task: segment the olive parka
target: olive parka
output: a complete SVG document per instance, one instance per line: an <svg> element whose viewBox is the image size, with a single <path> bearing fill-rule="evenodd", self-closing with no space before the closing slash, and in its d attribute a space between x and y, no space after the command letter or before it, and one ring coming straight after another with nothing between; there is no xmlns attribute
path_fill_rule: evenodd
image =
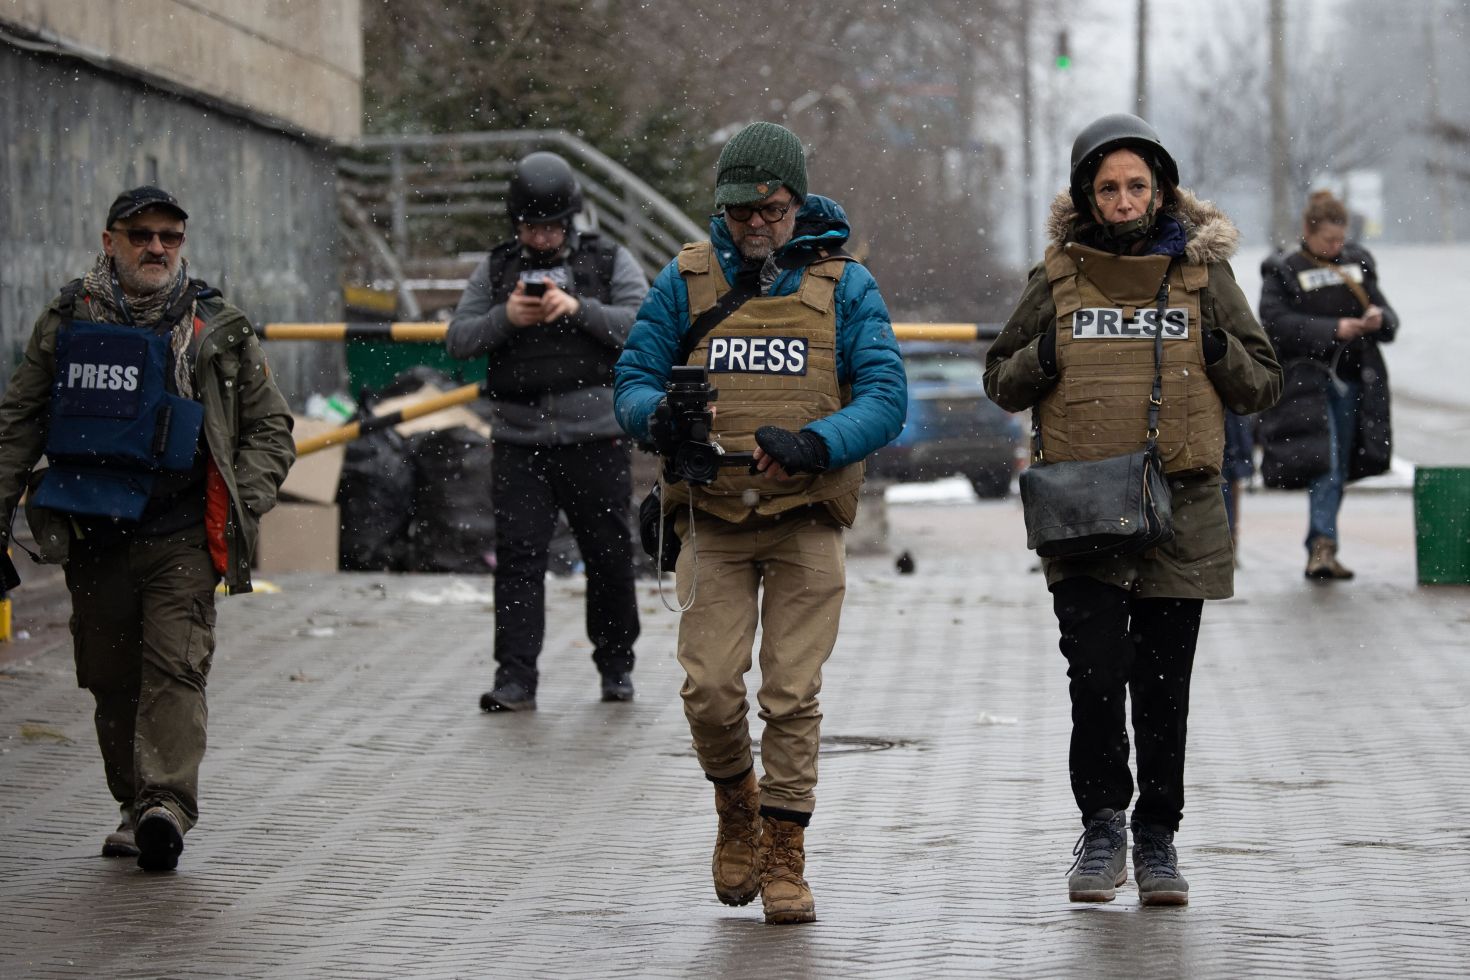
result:
<svg viewBox="0 0 1470 980"><path fill-rule="evenodd" d="M1229 219L1211 204L1180 188L1165 211L1183 225L1186 237L1184 262L1208 267L1208 281L1200 295L1202 328L1225 337L1225 354L1206 366L1206 373L1225 406L1238 414L1251 414L1275 404L1281 390L1282 372L1270 343L1235 280L1227 261L1237 248L1239 233ZM1042 559L1048 585L1081 574L1135 592L1142 597L1227 598L1233 594L1233 552L1219 476L1194 474L1171 478L1174 539L1139 555L1090 560ZM1033 408L1060 380L1060 375L1048 375L1038 355L1039 343L1058 318L1044 263L1033 267L1020 301L987 353L985 376L986 393L1000 406L1012 412ZM1078 217L1069 194L1064 191L1054 200L1048 222L1049 240L1058 247L1075 238Z"/></svg>
<svg viewBox="0 0 1470 980"><path fill-rule="evenodd" d="M242 311L216 296L198 300L196 315L205 323L198 337L194 376L196 397L204 406L203 438L228 491L230 508L224 533L228 558L223 578L231 594L252 591L250 572L260 517L275 505L277 492L295 458L290 408L272 379L257 337ZM0 401L0 520L0 542L8 543L10 520L48 438L57 333L62 320L59 297L48 306L35 325L24 356ZM28 504L27 516L43 562L65 563L69 549L72 523L68 515Z"/></svg>

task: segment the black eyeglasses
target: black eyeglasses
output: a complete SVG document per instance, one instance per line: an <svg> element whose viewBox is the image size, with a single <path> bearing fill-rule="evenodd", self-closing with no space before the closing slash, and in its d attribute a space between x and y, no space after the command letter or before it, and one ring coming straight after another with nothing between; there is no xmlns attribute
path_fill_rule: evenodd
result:
<svg viewBox="0 0 1470 980"><path fill-rule="evenodd" d="M767 224L774 224L780 222L791 209L792 204L768 204L763 206L747 205L726 205L723 211L723 215L740 223L748 222L757 212Z"/></svg>
<svg viewBox="0 0 1470 980"><path fill-rule="evenodd" d="M156 235L164 249L175 249L181 246L185 239L185 233L176 231L156 231L144 229L130 229L125 230L126 237L132 246L140 248L148 246Z"/></svg>

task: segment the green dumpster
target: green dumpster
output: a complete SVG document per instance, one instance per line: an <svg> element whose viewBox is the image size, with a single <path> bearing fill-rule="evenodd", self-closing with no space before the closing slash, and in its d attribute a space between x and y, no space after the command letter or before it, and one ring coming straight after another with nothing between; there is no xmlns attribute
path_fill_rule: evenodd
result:
<svg viewBox="0 0 1470 980"><path fill-rule="evenodd" d="M1420 584L1470 584L1470 467L1418 467L1415 474L1414 503L1418 580Z"/></svg>
<svg viewBox="0 0 1470 980"><path fill-rule="evenodd" d="M415 366L423 365L442 371L461 385L484 380L487 360L483 356L469 360L455 360L446 353L442 345L354 339L347 342L346 362L352 394L356 397L363 388L376 389L383 387L398 374Z"/></svg>

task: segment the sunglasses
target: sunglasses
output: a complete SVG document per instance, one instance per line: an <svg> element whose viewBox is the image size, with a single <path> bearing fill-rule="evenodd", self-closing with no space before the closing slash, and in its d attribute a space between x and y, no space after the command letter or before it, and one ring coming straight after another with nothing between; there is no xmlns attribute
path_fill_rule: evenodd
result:
<svg viewBox="0 0 1470 980"><path fill-rule="evenodd" d="M139 248L147 247L156 236L165 249L175 249L181 246L185 239L185 233L177 231L156 231L144 229L127 229L125 233L130 245Z"/></svg>

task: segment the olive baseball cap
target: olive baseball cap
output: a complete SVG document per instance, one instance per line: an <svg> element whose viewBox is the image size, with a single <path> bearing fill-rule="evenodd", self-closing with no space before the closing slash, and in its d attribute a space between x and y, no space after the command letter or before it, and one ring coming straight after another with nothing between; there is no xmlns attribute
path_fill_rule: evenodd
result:
<svg viewBox="0 0 1470 980"><path fill-rule="evenodd" d="M716 207L734 204L748 204L764 199L777 191L780 186L786 186L799 200L807 197L807 175L804 149L795 134L781 125L762 121L748 125L733 137L722 150L718 161L715 201Z"/></svg>
<svg viewBox="0 0 1470 980"><path fill-rule="evenodd" d="M111 227L117 222L146 209L155 207L171 211L181 220L188 221L188 215L173 195L155 186L141 186L123 192L114 200L108 212L106 227Z"/></svg>

